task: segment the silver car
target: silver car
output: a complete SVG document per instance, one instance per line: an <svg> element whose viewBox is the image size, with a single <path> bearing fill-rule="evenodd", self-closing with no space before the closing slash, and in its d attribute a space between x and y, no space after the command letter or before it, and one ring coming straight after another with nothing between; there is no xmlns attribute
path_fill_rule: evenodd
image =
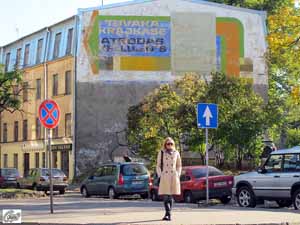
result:
<svg viewBox="0 0 300 225"><path fill-rule="evenodd" d="M236 176L233 189L233 194L236 196L238 204L242 207L256 207L257 202L265 200L276 201L279 207L288 207L293 204L296 209L300 209L300 146L288 149L280 150L272 152L263 166L256 171Z"/></svg>
<svg viewBox="0 0 300 225"><path fill-rule="evenodd" d="M39 191L45 191L45 192L49 191L50 187L50 182L49 169L45 168L35 168L30 170L28 174L23 178L20 178L18 181L21 188L27 188ZM61 170L57 169L52 169L53 190L55 191L59 191L60 194L64 194L65 190L68 186L68 180L66 176Z"/></svg>

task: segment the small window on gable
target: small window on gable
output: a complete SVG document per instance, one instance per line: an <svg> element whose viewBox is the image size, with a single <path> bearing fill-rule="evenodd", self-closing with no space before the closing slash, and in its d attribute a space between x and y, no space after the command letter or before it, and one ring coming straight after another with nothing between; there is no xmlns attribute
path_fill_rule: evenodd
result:
<svg viewBox="0 0 300 225"><path fill-rule="evenodd" d="M53 54L53 59L55 59L59 57L60 46L61 40L61 33L57 33L55 37L54 47Z"/></svg>

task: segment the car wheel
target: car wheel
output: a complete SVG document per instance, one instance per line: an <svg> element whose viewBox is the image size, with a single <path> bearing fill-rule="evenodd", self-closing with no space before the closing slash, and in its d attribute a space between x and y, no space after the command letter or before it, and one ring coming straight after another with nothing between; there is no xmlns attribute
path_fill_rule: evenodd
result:
<svg viewBox="0 0 300 225"><path fill-rule="evenodd" d="M157 191L153 190L151 192L151 197L152 201L158 201L159 200L158 197Z"/></svg>
<svg viewBox="0 0 300 225"><path fill-rule="evenodd" d="M38 191L37 185L35 184L32 185L32 190L34 191Z"/></svg>
<svg viewBox="0 0 300 225"><path fill-rule="evenodd" d="M111 186L108 190L108 195L110 199L116 199L117 197L117 195L114 188L112 187Z"/></svg>
<svg viewBox="0 0 300 225"><path fill-rule="evenodd" d="M142 199L148 199L149 197L149 195L147 191L146 193L144 193L140 195Z"/></svg>
<svg viewBox="0 0 300 225"><path fill-rule="evenodd" d="M82 196L86 198L90 197L90 195L86 187L83 187L81 190L81 192Z"/></svg>
<svg viewBox="0 0 300 225"><path fill-rule="evenodd" d="M238 189L237 194L237 199L239 206L244 207L250 207L254 208L256 205L256 201L255 196L251 189L249 187L245 186Z"/></svg>
<svg viewBox="0 0 300 225"><path fill-rule="evenodd" d="M188 191L184 193L184 202L187 203L194 203L195 202L194 198L192 194L192 192Z"/></svg>
<svg viewBox="0 0 300 225"><path fill-rule="evenodd" d="M231 200L231 196L222 196L224 197L220 198L221 203L224 204L228 204Z"/></svg>
<svg viewBox="0 0 300 225"><path fill-rule="evenodd" d="M292 205L292 201L290 200L277 200L276 202L280 208L286 207L290 207Z"/></svg>
<svg viewBox="0 0 300 225"><path fill-rule="evenodd" d="M59 194L62 195L66 194L65 193L65 189L61 189L63 190L59 190Z"/></svg>
<svg viewBox="0 0 300 225"><path fill-rule="evenodd" d="M293 199L292 197L293 201L292 199L294 207L296 210L300 209L300 189L298 189L298 191L297 189L293 195Z"/></svg>

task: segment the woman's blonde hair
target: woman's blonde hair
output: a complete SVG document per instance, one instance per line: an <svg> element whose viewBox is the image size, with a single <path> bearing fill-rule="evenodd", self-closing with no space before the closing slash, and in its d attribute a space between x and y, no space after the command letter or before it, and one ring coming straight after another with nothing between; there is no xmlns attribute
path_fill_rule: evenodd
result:
<svg viewBox="0 0 300 225"><path fill-rule="evenodd" d="M166 146L168 142L172 142L174 144L171 146L173 150L176 150L175 146L175 142L171 137L167 137L164 141L163 148L166 149L167 149Z"/></svg>

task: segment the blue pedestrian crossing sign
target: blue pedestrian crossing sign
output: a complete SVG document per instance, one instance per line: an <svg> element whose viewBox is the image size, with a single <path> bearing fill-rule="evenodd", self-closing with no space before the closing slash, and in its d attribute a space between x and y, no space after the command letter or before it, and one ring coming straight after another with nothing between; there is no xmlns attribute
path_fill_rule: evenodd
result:
<svg viewBox="0 0 300 225"><path fill-rule="evenodd" d="M209 128L217 128L218 126L218 108L217 104L212 104L201 103L197 104L197 124L198 128L204 128L202 129Z"/></svg>

